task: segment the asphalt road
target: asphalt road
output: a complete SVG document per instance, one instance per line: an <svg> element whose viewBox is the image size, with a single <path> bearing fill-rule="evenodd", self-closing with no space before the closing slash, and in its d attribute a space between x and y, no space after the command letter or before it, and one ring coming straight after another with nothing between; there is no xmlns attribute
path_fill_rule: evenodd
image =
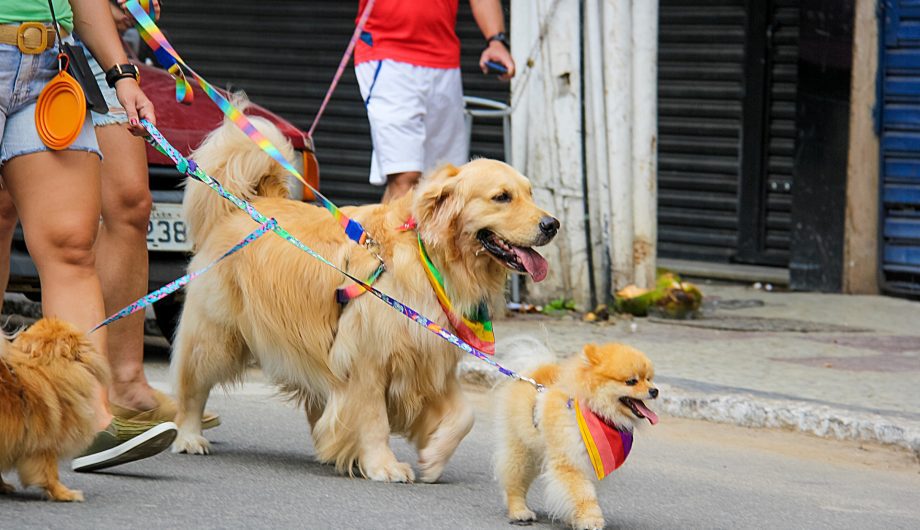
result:
<svg viewBox="0 0 920 530"><path fill-rule="evenodd" d="M492 436L487 394L473 393L479 412L476 427L460 447L439 484L384 484L337 476L330 467L315 463L303 413L272 398L268 388L256 382L228 394L216 391L209 407L221 413L224 425L209 432L214 454L207 456L165 455L95 474L62 473L65 485L85 491L86 503L74 505L44 502L38 490L25 490L0 499L0 528L363 528L508 528L500 493L491 477ZM659 425L639 432L629 462L601 484L602 506L610 528L920 528L920 463L906 452L819 439L793 433L746 429L664 417ZM531 506L542 519L532 528L553 528L543 512L542 492L531 492ZM413 462L413 452L402 440L393 441L399 457ZM154 380L164 376L162 367L153 366Z"/></svg>

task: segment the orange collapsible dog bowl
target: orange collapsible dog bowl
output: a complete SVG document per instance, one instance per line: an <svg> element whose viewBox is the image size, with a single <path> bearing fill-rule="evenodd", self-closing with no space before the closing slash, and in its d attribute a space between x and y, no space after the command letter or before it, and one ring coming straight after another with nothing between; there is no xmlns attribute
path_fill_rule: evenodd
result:
<svg viewBox="0 0 920 530"><path fill-rule="evenodd" d="M73 143L79 135L83 127L86 115L86 100L82 88L76 80L63 69L42 89L37 101L35 115L35 120L38 133L43 143L52 150L60 150L65 149Z"/></svg>

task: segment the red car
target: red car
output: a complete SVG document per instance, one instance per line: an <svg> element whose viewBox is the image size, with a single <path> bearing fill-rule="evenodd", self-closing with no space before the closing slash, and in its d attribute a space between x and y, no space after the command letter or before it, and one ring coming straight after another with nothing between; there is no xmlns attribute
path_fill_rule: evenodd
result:
<svg viewBox="0 0 920 530"><path fill-rule="evenodd" d="M170 160L148 145L147 150L150 186L153 199L153 206L147 232L147 242L149 253L149 289L153 290L185 274L191 247L181 213L184 175L180 174ZM157 127L167 140L186 156L203 140L206 134L221 124L224 114L194 82L194 102L190 105L178 104L175 99L175 81L166 71L150 66L139 64L142 89L154 103L157 119ZM319 185L318 167L311 142L303 131L284 119L253 103L246 113L264 117L275 123L290 141L298 154L295 164L308 182L317 189ZM21 229L17 228L12 250L9 292L24 292L29 298L38 299L40 292L37 272L27 252ZM181 292L157 303L154 309L160 329L168 339L172 338L181 302ZM312 201L312 193L291 176L291 196Z"/></svg>

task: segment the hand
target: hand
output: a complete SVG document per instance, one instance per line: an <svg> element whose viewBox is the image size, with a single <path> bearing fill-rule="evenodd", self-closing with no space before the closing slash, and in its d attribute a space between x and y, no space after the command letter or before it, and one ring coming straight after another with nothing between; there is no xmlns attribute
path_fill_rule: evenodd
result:
<svg viewBox="0 0 920 530"><path fill-rule="evenodd" d="M154 14L153 18L155 21L159 20L161 10L159 0L149 0L153 3ZM126 0L117 0L119 6L123 12L130 17L129 13L125 6ZM131 18L132 24L133 26L133 18Z"/></svg>
<svg viewBox="0 0 920 530"><path fill-rule="evenodd" d="M116 26L117 31L121 34L132 27L134 23L133 18L119 7L113 4L109 4L111 13Z"/></svg>
<svg viewBox="0 0 920 530"><path fill-rule="evenodd" d="M482 52L479 63L481 69L483 73L487 73L486 61L490 61L501 64L509 71L498 78L505 81L512 79L515 73L515 63L509 51L504 44L498 41L490 41L488 47Z"/></svg>
<svg viewBox="0 0 920 530"><path fill-rule="evenodd" d="M129 119L129 129L131 133L137 136L146 136L146 131L140 124L139 120L143 118L155 125L156 121L153 104L146 96L140 88L137 82L133 78L127 77L117 81L115 85L115 89L119 100L126 111Z"/></svg>

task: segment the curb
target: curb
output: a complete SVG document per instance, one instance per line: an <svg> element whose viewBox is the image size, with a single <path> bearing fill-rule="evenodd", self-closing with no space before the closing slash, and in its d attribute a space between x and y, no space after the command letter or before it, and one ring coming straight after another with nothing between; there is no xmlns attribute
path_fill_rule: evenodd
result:
<svg viewBox="0 0 920 530"><path fill-rule="evenodd" d="M787 429L832 439L870 442L901 447L909 450L920 460L920 422L789 399L772 399L741 392L714 393L710 392L695 392L669 384L659 384L662 396L657 402L659 411L670 416L729 424L745 427ZM461 381L490 388L507 379L489 366L474 359L465 359L459 364L458 371Z"/></svg>

